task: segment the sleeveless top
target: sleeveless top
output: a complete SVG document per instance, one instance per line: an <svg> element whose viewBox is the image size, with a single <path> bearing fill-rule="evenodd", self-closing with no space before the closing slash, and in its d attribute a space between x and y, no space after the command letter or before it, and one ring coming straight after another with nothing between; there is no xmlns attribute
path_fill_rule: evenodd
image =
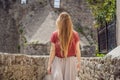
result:
<svg viewBox="0 0 120 80"><path fill-rule="evenodd" d="M73 31L73 36L71 42L71 43L68 49L68 53L67 57L76 56L76 45L79 40L80 40L79 37L78 33L75 31ZM62 58L64 57L61 56L60 43L58 36L58 32L56 31L54 31L51 36L50 40L53 44L54 42L55 48L55 56Z"/></svg>

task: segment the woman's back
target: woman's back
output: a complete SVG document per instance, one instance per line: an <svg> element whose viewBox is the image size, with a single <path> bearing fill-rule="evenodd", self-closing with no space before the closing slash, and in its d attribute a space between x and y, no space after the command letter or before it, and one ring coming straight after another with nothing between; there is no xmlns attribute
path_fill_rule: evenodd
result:
<svg viewBox="0 0 120 80"><path fill-rule="evenodd" d="M71 41L68 48L68 53L67 57L74 56L76 56L76 45L79 40L79 36L77 32L75 31L73 31L73 35L72 36ZM54 31L52 34L51 38L51 42L55 44L55 54L57 57L61 57L62 58L64 56L61 56L61 51L59 38L58 33L58 31Z"/></svg>

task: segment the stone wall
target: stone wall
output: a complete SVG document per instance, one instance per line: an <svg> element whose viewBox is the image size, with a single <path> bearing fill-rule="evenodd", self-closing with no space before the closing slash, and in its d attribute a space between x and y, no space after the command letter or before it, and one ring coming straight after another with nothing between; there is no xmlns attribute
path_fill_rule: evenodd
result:
<svg viewBox="0 0 120 80"><path fill-rule="evenodd" d="M15 9L13 9L13 8L15 4L14 0L13 1L7 0L0 0L0 51L3 52L9 52L10 53L19 52L18 48L19 42L19 34L18 29L17 22L14 16L14 13L10 12Z"/></svg>
<svg viewBox="0 0 120 80"><path fill-rule="evenodd" d="M43 44L38 43L36 44L26 44L24 47L24 48L21 53L23 54L34 55L49 55L50 51L50 41L49 43ZM84 46L84 48L83 46L84 50L81 49L81 56L84 57L92 57L90 56L95 57L96 56L95 51L95 46Z"/></svg>
<svg viewBox="0 0 120 80"><path fill-rule="evenodd" d="M47 66L48 56L37 56L33 55L33 56L21 54L14 54L0 53L0 80L43 80L46 75L46 70ZM80 80L120 80L120 57L113 58L113 59L109 56L105 58L90 57L92 58L82 57L81 62L81 68L80 73L78 73Z"/></svg>
<svg viewBox="0 0 120 80"><path fill-rule="evenodd" d="M35 22L39 19L40 19L42 24L43 21L45 21L38 17L38 15L43 13L44 9L43 7L47 5L47 0L28 0L27 3L28 4L21 4L20 0L0 0L0 51L2 52L15 53L20 52L20 48L23 46L21 46L23 38L23 36L21 39L21 34L22 34L26 33L24 29L25 29L26 25L27 25L27 30L29 30L29 28L27 24L28 24L33 23L34 20ZM32 31L33 30L36 29L34 23L33 25ZM30 33L27 34L31 35ZM37 18L36 16L37 13ZM37 31L33 31L34 32L35 32ZM34 19L33 17L34 15ZM40 27L39 25L38 27ZM31 34L32 32L31 30ZM24 38L26 38L25 36ZM25 18L27 19L24 19Z"/></svg>
<svg viewBox="0 0 120 80"><path fill-rule="evenodd" d="M120 12L120 1L118 0L116 0L117 4L116 2L117 6L116 12L117 11L116 13L117 17L116 15L117 21L117 22L116 29L117 27L116 32L117 44L119 47L120 43L120 14L119 16Z"/></svg>
<svg viewBox="0 0 120 80"><path fill-rule="evenodd" d="M111 56L107 56L106 58L96 58L90 57L92 58L87 58L87 57L82 59L82 63L80 64L82 65L81 68L81 72L80 70L79 76L80 80L120 80L120 56L112 59Z"/></svg>
<svg viewBox="0 0 120 80"><path fill-rule="evenodd" d="M50 51L50 43L46 43L48 44L27 44L25 47L24 45L23 54L34 55L49 55Z"/></svg>
<svg viewBox="0 0 120 80"><path fill-rule="evenodd" d="M0 53L0 80L43 80L43 77L45 77L46 71L46 65L47 57L41 56L31 56L20 54L14 54Z"/></svg>

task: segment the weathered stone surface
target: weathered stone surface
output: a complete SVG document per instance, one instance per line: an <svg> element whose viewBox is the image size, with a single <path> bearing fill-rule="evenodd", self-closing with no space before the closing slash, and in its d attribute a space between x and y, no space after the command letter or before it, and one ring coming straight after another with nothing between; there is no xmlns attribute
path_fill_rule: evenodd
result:
<svg viewBox="0 0 120 80"><path fill-rule="evenodd" d="M116 16L117 18L116 23L117 21L116 26L116 37L117 45L120 45L120 14L119 16L120 12L120 1L118 0L116 0L116 8L117 6L116 11Z"/></svg>
<svg viewBox="0 0 120 80"><path fill-rule="evenodd" d="M112 58L118 57L119 59L120 53L120 45L118 46L107 54L105 57L109 57L108 56Z"/></svg>
<svg viewBox="0 0 120 80"><path fill-rule="evenodd" d="M10 8L11 10L14 5L14 3L13 2L9 0L5 1L6 0L0 0L0 51L3 52L9 52L10 53L19 52L18 48L17 48L19 44L19 35L18 30L17 23L14 17L12 16L15 14L10 14Z"/></svg>
<svg viewBox="0 0 120 80"><path fill-rule="evenodd" d="M42 56L33 56L21 54L10 54L0 53L0 80L42 80L46 73L46 70L48 57Z"/></svg>
<svg viewBox="0 0 120 80"><path fill-rule="evenodd" d="M50 43L46 43L48 44L29 44L25 46L24 47L23 53L25 54L32 55L49 55L50 51Z"/></svg>
<svg viewBox="0 0 120 80"><path fill-rule="evenodd" d="M84 58L86 57L82 58L81 68L81 72L80 70L79 76L81 80L117 80L118 79L119 80L120 78L120 66L119 68L120 64L120 57L112 58L109 56L105 58L94 58L96 57L92 58Z"/></svg>
<svg viewBox="0 0 120 80"><path fill-rule="evenodd" d="M18 54L14 54L0 53L0 80L44 80L42 79L47 80L45 79L50 78L50 75L47 75L46 69L47 69L48 56L32 55ZM82 57L81 60L81 69L79 73L77 74L80 76L78 76L80 80L115 80L120 79L120 59L118 58L113 58L113 59L109 57L104 58L92 57Z"/></svg>
<svg viewBox="0 0 120 80"><path fill-rule="evenodd" d="M44 11L40 8L42 8L47 4L47 0L28 0L27 4L25 5L26 4L21 4L20 1L22 0L0 0L0 51L2 52L15 53L20 52L21 42L21 38L20 36L24 30L19 31L21 30L18 29L22 27L22 29L26 26L22 25L22 21L24 17L27 17L29 16L29 20L28 17L27 20L28 23L26 23L24 24L32 23L32 21L29 21L33 18L30 18L31 17L37 14L34 13L36 13L40 14L39 12L41 11L39 10ZM33 27L35 27L34 25ZM34 32L36 32L35 30Z"/></svg>

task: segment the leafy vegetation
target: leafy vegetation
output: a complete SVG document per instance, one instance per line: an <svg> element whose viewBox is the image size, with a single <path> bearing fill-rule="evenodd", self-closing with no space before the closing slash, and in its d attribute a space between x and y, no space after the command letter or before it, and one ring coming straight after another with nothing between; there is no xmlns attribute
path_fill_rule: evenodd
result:
<svg viewBox="0 0 120 80"><path fill-rule="evenodd" d="M99 52L98 47L97 45L96 50L96 54L95 52L96 55L94 56L99 57L103 57L108 53L103 53Z"/></svg>
<svg viewBox="0 0 120 80"><path fill-rule="evenodd" d="M115 21L116 11L116 0L87 0L90 5L91 11L92 9L93 16L94 16L96 21L95 22L95 27L105 26L112 22L114 19Z"/></svg>
<svg viewBox="0 0 120 80"><path fill-rule="evenodd" d="M97 52L96 57L103 57L107 54L102 53L98 53Z"/></svg>

